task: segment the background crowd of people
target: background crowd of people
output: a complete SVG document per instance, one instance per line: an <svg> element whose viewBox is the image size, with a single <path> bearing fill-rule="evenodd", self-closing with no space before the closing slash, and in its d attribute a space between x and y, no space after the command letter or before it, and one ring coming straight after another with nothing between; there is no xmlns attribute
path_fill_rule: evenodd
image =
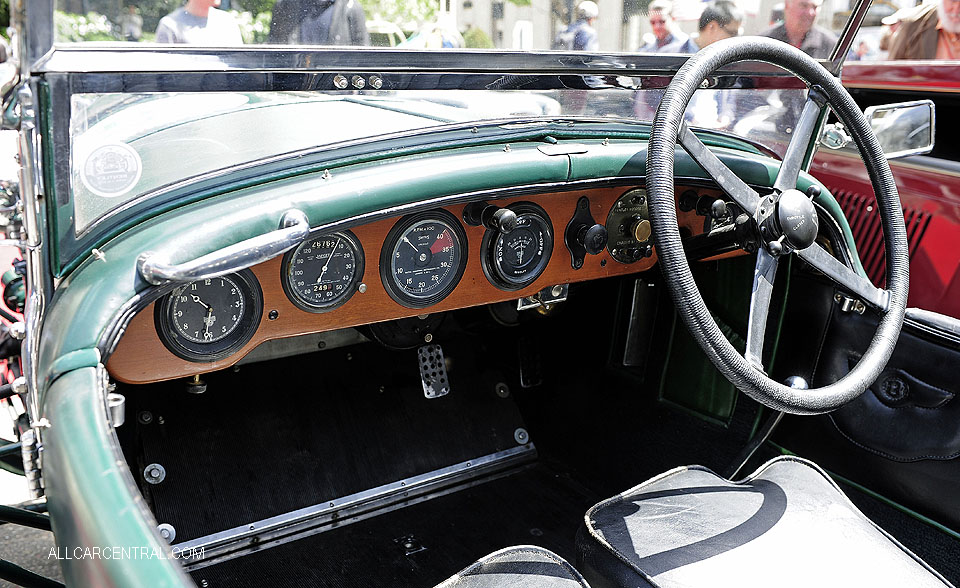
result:
<svg viewBox="0 0 960 588"><path fill-rule="evenodd" d="M960 0L933 0L919 5L901 9L883 19L883 32L879 39L858 39L847 58L854 61L886 57L893 59L960 59ZM358 0L277 0L272 12L268 42L279 44L341 45L368 45L367 16ZM670 0L653 0L645 9L650 31L636 50L640 52L689 54L719 40L742 35L746 16L736 0L715 0L703 3L695 32L683 33L675 20L674 7ZM232 46L244 43L237 22L229 12L220 9L221 0L187 0L184 5L161 19L156 31L156 41L162 43L185 43L213 46ZM758 33L790 44L819 59L829 58L837 42L837 34L817 23L823 0L786 0L774 9L769 28ZM582 0L571 14L571 23L556 34L550 49L572 51L599 51L600 45L596 22L603 17L595 0ZM119 23L123 39L137 42L143 36L143 21L134 6L129 6L129 11L121 16Z"/></svg>

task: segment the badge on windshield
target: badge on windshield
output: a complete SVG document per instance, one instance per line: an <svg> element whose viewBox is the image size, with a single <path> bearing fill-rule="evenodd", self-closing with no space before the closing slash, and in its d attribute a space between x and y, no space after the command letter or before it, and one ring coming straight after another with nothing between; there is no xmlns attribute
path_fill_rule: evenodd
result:
<svg viewBox="0 0 960 588"><path fill-rule="evenodd" d="M142 169L142 162L137 152L128 145L121 143L114 143L100 146L95 149L86 157L80 175L84 186L91 192L102 197L116 197L127 193L135 186L141 177Z"/></svg>

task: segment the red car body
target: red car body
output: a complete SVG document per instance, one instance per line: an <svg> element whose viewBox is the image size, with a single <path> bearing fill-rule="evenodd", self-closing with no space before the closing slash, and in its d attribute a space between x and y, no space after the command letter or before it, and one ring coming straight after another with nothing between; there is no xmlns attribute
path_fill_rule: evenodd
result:
<svg viewBox="0 0 960 588"><path fill-rule="evenodd" d="M903 205L911 252L909 305L960 318L960 144L952 134L957 128L956 121L960 107L960 62L895 62L855 63L845 64L842 77L844 84L861 107L919 99L932 99L936 106L936 145L930 156L914 156L890 161ZM881 229L873 190L862 161L855 152L820 148L811 170L837 197L852 227L864 269L876 284L883 285L885 264Z"/></svg>

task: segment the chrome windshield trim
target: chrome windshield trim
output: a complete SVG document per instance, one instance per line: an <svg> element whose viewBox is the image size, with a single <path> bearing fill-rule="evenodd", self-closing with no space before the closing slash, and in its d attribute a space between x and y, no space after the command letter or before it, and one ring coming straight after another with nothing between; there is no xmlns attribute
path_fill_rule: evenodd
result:
<svg viewBox="0 0 960 588"><path fill-rule="evenodd" d="M20 177L20 196L23 206L23 227L25 235L23 253L27 266L26 284L27 288L27 297L23 315L26 326L26 334L23 344L24 352L21 356L28 389L26 406L31 426L39 423L41 418L39 395L40 391L37 366L44 315L48 274L42 249L42 230L40 222L40 191L41 181L40 160L37 153L36 96L30 83L25 83L17 90L21 110L19 134L19 147L21 156ZM38 444L42 442L39 430L37 436Z"/></svg>
<svg viewBox="0 0 960 588"><path fill-rule="evenodd" d="M853 44L854 40L871 5L871 0L858 0L851 13L839 37L838 43L834 50L828 63L824 61L823 65L834 75L839 76L843 64Z"/></svg>
<svg viewBox="0 0 960 588"><path fill-rule="evenodd" d="M251 49L220 49L162 45L134 47L90 43L57 46L34 66L34 73L109 74L116 77L132 74L185 73L270 73L274 74L337 73L418 74L431 73L487 74L505 77L512 75L672 76L687 61L688 55L639 54L635 53L570 53L549 51L463 50L419 51L357 47L349 49L335 48L263 46ZM762 62L745 62L724 67L721 75L775 77L793 77L780 69ZM463 89L498 89L494 87L459 86ZM616 80L602 80L603 87Z"/></svg>

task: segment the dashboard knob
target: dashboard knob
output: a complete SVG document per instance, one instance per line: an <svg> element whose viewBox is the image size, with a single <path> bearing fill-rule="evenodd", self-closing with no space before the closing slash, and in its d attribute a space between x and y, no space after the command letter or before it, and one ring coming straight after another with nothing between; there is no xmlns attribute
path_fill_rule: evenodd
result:
<svg viewBox="0 0 960 588"><path fill-rule="evenodd" d="M652 233L652 228L649 220L640 218L633 222L630 228L630 235L638 242L642 243L648 241Z"/></svg>
<svg viewBox="0 0 960 588"><path fill-rule="evenodd" d="M504 234L512 232L517 226L518 219L514 211L507 208L498 208L494 206L490 206L483 210L482 216L483 224L488 228L499 231Z"/></svg>
<svg viewBox="0 0 960 588"><path fill-rule="evenodd" d="M603 251L606 246L608 239L608 233L605 227L600 224L595 224L589 227L585 226L578 232L577 240L585 249L587 254L595 255Z"/></svg>

